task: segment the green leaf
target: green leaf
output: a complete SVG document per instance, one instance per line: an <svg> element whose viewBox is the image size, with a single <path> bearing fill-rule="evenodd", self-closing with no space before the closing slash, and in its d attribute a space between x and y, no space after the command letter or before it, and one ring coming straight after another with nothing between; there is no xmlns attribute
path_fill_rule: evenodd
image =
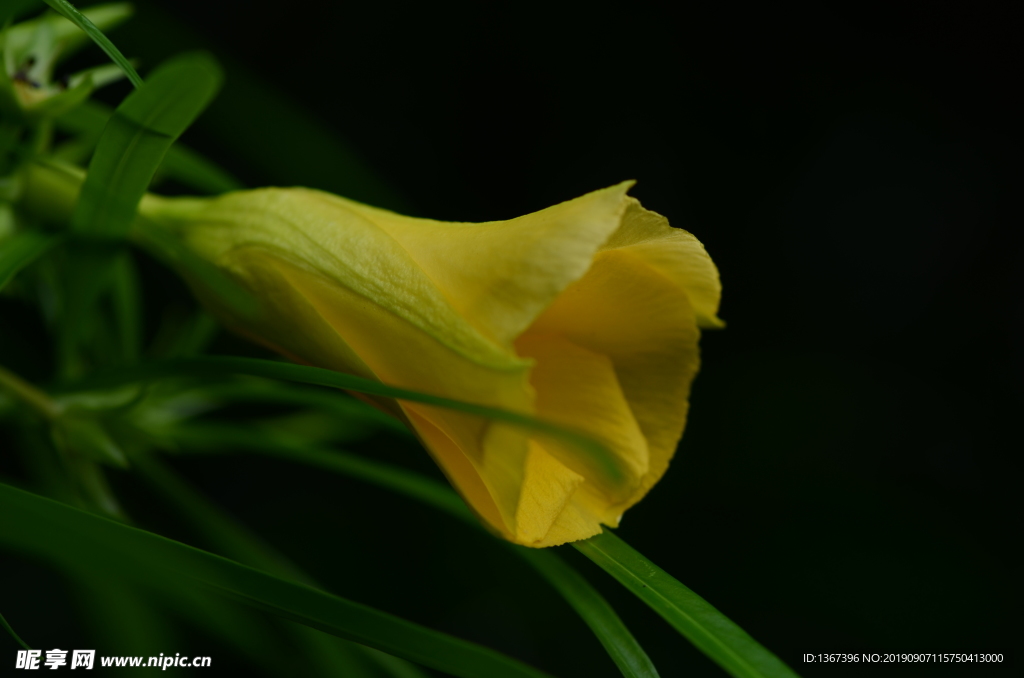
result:
<svg viewBox="0 0 1024 678"><path fill-rule="evenodd" d="M6 485L0 485L0 515L17 516L17 520L0 520L0 544L60 562L126 576L163 577L189 585L212 590L259 609L463 678L537 678L546 675L493 650L414 624L366 606L289 581L139 529L133 528Z"/></svg>
<svg viewBox="0 0 1024 678"><path fill-rule="evenodd" d="M169 148L158 171L165 176L203 193L218 194L244 188L243 184L228 172L202 155L178 142ZM55 119L55 124L61 131L78 135L76 139L65 143L56 153L60 158L70 162L83 162L96 145L107 122L113 114L113 109L95 101L87 101Z"/></svg>
<svg viewBox="0 0 1024 678"><path fill-rule="evenodd" d="M115 64L102 64L104 65L95 66L76 73L67 78L69 86L74 86L87 78L91 78L94 87L98 89L118 81L124 77L124 73Z"/></svg>
<svg viewBox="0 0 1024 678"><path fill-rule="evenodd" d="M203 53L193 53L177 57L165 63L154 72L147 83L124 100L107 123L89 167L72 220L72 232L110 238L122 238L129 232L138 204L170 146L212 100L221 83L221 71L212 58Z"/></svg>
<svg viewBox="0 0 1024 678"><path fill-rule="evenodd" d="M457 494L448 487L413 472L371 461L358 456L333 450L328 451L304 445L293 445L282 438L232 426L205 423L176 427L167 433L168 437L179 445L183 452L208 452L221 453L233 449L285 459L342 474L412 498L479 528L480 523Z"/></svg>
<svg viewBox="0 0 1024 678"><path fill-rule="evenodd" d="M123 70L135 88L141 88L143 84L142 80L131 64L116 47L86 15L79 11L66 0L44 0L50 7L80 28L88 36Z"/></svg>
<svg viewBox="0 0 1024 678"><path fill-rule="evenodd" d="M575 570L549 550L539 550L510 545L515 550L553 586L588 625L626 678L655 678L659 675L653 663L608 602Z"/></svg>
<svg viewBox="0 0 1024 678"><path fill-rule="evenodd" d="M1 29L8 20L16 18L27 12L40 2L38 0L6 0L0 7L0 27Z"/></svg>
<svg viewBox="0 0 1024 678"><path fill-rule="evenodd" d="M137 454L132 457L134 467L151 487L174 507L176 514L188 520L207 546L220 554L279 577L311 586L315 583L285 558L277 553L256 534L248 530L213 505L157 458L149 454Z"/></svg>
<svg viewBox="0 0 1024 678"><path fill-rule="evenodd" d="M646 603L705 654L736 678L796 678L796 674L777 657L750 637L746 632L710 604L608 531L589 539L573 543L574 547L593 561Z"/></svg>
<svg viewBox="0 0 1024 678"><path fill-rule="evenodd" d="M87 320L96 317L92 307L108 282L118 252L101 243L118 241L127 235L135 218L136 208L165 154L174 141L203 110L219 88L222 74L213 59L201 52L175 57L156 70L145 85L128 96L108 121L91 162L72 216L71 233L98 241L79 245L66 270L66 306L64 330L59 339L63 375L70 376L82 370L79 348L88 340Z"/></svg>
<svg viewBox="0 0 1024 678"><path fill-rule="evenodd" d="M34 230L25 230L0 241L0 290L4 287L19 271L47 252L60 241L62 237Z"/></svg>
<svg viewBox="0 0 1024 678"><path fill-rule="evenodd" d="M595 459L610 479L619 479L622 475L615 458L604 445L576 431L527 414L440 397L416 391L389 386L375 381L325 369L267 360L220 356L205 356L146 363L128 369L93 375L78 384L78 388L87 388L118 385L135 381L192 375L202 376L249 375L324 386L373 395L423 403L505 422L551 437L575 446Z"/></svg>
<svg viewBox="0 0 1024 678"><path fill-rule="evenodd" d="M415 473L333 450L323 450L279 440L265 434L226 425L203 424L177 428L168 434L187 452L201 450L221 452L232 448L314 466L355 478L417 500L480 529L480 523L463 502L450 488ZM651 678L659 676L652 662L609 604L583 577L551 551L531 549L503 542L557 590L594 633L626 678Z"/></svg>

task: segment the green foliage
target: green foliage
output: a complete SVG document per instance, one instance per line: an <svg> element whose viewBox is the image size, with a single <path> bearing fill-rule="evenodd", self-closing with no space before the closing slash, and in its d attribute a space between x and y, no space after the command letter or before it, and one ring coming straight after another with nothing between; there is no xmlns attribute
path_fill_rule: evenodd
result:
<svg viewBox="0 0 1024 678"><path fill-rule="evenodd" d="M169 148L210 102L219 88L222 77L219 67L207 54L195 53L177 57L156 70L145 85L127 97L107 122L91 162L71 224L71 232L105 238L122 238L126 236L134 219L137 206Z"/></svg>
<svg viewBox="0 0 1024 678"><path fill-rule="evenodd" d="M536 678L546 675L490 650L309 587L280 578L139 529L133 528L8 486L0 485L0 510L6 515L18 515L17 521L4 521L0 529L0 537L6 545L85 570L137 581L144 574L142 584L212 590L227 597L276 615L461 677Z"/></svg>
<svg viewBox="0 0 1024 678"><path fill-rule="evenodd" d="M40 231L23 231L0 241L0 291L23 268L44 254L59 242L60 237Z"/></svg>
<svg viewBox="0 0 1024 678"><path fill-rule="evenodd" d="M142 80L131 64L96 25L87 13L80 12L66 0L44 0L50 7L76 25L106 53L111 59L116 64L121 68L132 83L137 88L142 86ZM115 7L127 8L127 4Z"/></svg>
<svg viewBox="0 0 1024 678"><path fill-rule="evenodd" d="M630 547L614 534L606 532L593 538L573 544L577 549L610 574L658 613L675 628L732 675L738 678L768 677L791 678L797 675L775 656L755 641L743 630L695 593Z"/></svg>

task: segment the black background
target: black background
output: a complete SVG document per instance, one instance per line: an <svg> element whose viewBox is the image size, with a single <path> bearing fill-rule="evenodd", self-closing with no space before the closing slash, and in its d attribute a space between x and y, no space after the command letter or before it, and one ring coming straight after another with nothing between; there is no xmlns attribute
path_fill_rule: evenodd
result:
<svg viewBox="0 0 1024 678"><path fill-rule="evenodd" d="M111 35L126 54L141 57L141 73L180 50L205 47L226 65L227 81L219 100L185 138L252 186L302 184L421 216L468 221L511 218L625 179L639 180L632 195L700 238L722 271L725 331L706 333L688 429L669 474L626 518L617 534L718 607L803 675L988 675L1008 668L804 664L804 652L1001 652L1013 661L1019 608L1017 476L1012 472L1022 394L1019 218L1009 199L1019 184L1019 151L1012 143L1011 17L996 10L849 6L800 10L697 4L592 3L572 10L563 5L340 2L265 3L180 0L138 3L138 16ZM336 478L268 462L234 458L178 465L220 503L317 576L334 592L508 652L561 676L612 676L616 671L570 610L541 582L489 541L398 498ZM558 549L608 595L665 676L724 675L655 616L568 547ZM424 454L382 438L362 444L360 451L436 474ZM308 118L307 127L280 127L281 110L295 106ZM104 95L113 103L128 90L114 88ZM227 338L223 350L243 350Z"/></svg>

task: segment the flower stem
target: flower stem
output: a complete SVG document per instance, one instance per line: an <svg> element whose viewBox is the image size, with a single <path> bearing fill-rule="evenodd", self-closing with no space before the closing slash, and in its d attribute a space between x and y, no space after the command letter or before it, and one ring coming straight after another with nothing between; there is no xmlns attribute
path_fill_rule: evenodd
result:
<svg viewBox="0 0 1024 678"><path fill-rule="evenodd" d="M40 158L22 167L20 191L16 199L19 207L35 217L45 222L60 224L65 227L70 222L85 176L81 169Z"/></svg>

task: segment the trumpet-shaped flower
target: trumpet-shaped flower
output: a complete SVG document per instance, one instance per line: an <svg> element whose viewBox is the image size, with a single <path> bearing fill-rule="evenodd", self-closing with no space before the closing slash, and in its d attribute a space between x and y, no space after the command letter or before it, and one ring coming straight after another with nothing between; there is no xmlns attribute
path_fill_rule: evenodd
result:
<svg viewBox="0 0 1024 678"><path fill-rule="evenodd" d="M295 360L439 396L533 415L589 435L610 450L615 473L574 446L517 426L435 406L374 397L374 403L408 424L470 507L488 527L510 541L538 548L586 538L612 525L663 476L684 429L691 383L699 367L699 328L721 326L716 316L720 293L718 272L700 242L626 195L630 181L516 219L483 223L450 223L407 217L314 190L269 188L204 199L147 197L139 208L143 216L171 230L196 254L227 272L255 295L262 308L256 316L243 316L192 280L196 293L231 328Z"/></svg>

